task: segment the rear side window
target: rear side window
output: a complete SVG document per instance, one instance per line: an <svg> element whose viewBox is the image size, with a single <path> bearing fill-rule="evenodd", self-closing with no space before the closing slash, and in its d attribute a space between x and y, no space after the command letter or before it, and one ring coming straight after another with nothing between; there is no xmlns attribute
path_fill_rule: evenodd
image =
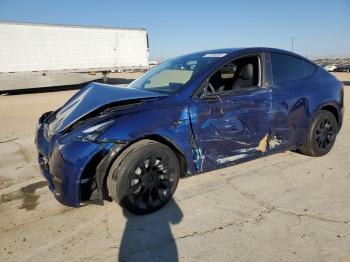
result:
<svg viewBox="0 0 350 262"><path fill-rule="evenodd" d="M316 66L302 59L295 57L287 55L276 53L271 53L270 55L271 59L273 78L275 84L283 83L299 79L310 76L315 72Z"/></svg>

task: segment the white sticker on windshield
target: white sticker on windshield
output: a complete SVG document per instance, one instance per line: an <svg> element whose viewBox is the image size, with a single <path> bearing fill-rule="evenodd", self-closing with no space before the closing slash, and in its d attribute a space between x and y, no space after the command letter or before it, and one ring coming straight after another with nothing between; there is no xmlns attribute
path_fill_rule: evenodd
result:
<svg viewBox="0 0 350 262"><path fill-rule="evenodd" d="M216 57L221 58L219 57L223 57L228 53L210 53L206 54L202 57Z"/></svg>

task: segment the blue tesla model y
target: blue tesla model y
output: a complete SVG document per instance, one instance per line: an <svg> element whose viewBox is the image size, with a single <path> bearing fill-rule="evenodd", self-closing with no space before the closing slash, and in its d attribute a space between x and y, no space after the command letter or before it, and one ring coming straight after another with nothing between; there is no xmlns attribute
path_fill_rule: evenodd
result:
<svg viewBox="0 0 350 262"><path fill-rule="evenodd" d="M266 155L287 150L294 150L315 157L327 154L334 144L343 119L343 85L335 77L307 59L291 52L269 48L233 48L199 52L171 59L155 67L125 87L93 83L80 90L61 107L54 111L42 115L37 126L36 141L39 165L49 184L49 188L60 202L68 206L79 207L82 202L103 203L103 200L113 200L135 214L147 214L160 208L169 201L176 189L180 177L225 167Z"/></svg>

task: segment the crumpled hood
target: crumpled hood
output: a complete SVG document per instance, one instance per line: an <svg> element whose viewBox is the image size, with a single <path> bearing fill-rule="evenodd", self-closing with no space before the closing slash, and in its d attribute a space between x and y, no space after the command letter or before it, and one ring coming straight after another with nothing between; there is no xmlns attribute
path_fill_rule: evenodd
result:
<svg viewBox="0 0 350 262"><path fill-rule="evenodd" d="M128 100L166 96L167 95L146 90L124 87L120 87L97 83L91 83L79 91L71 98L57 111L54 119L49 124L48 128L53 132L62 132L64 129L91 112L103 106L120 101L124 101Z"/></svg>

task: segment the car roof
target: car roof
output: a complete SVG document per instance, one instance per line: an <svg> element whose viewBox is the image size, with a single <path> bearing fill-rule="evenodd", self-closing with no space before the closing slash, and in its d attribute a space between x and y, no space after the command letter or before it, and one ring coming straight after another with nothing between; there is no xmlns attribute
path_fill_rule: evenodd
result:
<svg viewBox="0 0 350 262"><path fill-rule="evenodd" d="M263 52L272 52L281 53L283 54L295 56L300 58L305 59L305 57L289 51L275 48L263 47L238 47L234 48L224 48L207 50L193 53L191 54L202 55L214 53L220 53L232 54L242 52L252 53Z"/></svg>

